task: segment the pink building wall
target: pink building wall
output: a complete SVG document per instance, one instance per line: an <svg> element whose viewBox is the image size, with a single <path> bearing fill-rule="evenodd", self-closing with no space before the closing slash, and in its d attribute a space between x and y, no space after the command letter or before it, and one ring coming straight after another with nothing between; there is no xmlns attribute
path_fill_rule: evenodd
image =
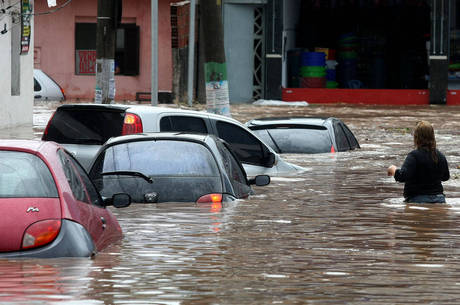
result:
<svg viewBox="0 0 460 305"><path fill-rule="evenodd" d="M50 10L47 5L47 1L35 1L35 15L34 32L35 45L34 52L34 65L48 74L58 82L64 90L67 100L75 100L90 101L94 100L95 75L75 75L75 22L96 22L97 10L97 1L91 0L71 1L67 6L51 14L39 15L40 12L45 12ZM115 100L135 100L135 92L150 92L151 57L150 46L151 29L150 14L150 6L151 0L123 0L123 8L122 23L136 23L140 28L139 75L135 76L115 75L116 93ZM170 2L177 2L173 0L158 0L159 51L158 64L159 75L158 80L159 91L172 91L171 23L170 18ZM57 0L58 7L66 1Z"/></svg>

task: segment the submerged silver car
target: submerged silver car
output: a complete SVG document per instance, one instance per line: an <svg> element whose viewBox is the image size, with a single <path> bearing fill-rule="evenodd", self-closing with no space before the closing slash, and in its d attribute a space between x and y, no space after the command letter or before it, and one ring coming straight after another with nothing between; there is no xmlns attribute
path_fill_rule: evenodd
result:
<svg viewBox="0 0 460 305"><path fill-rule="evenodd" d="M89 166L101 145L105 143L109 138L124 135L147 132L179 131L214 135L226 141L232 148L236 155L243 165L249 178L263 174L271 176L286 175L293 175L305 169L287 162L243 124L238 121L228 117L199 111L185 110L173 108L138 105L104 104L67 104L59 106L48 123L43 135L42 139L48 141L54 141L63 145L89 170Z"/></svg>
<svg viewBox="0 0 460 305"><path fill-rule="evenodd" d="M275 118L267 118L253 119L246 123L246 126L254 132L278 153L306 153L310 154L347 151L361 148L355 136L343 121L337 118L331 117L295 117Z"/></svg>

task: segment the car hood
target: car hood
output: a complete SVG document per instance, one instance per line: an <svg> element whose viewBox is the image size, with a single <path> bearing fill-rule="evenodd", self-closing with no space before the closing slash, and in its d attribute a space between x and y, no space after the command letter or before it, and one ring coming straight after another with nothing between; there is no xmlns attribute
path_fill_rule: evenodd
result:
<svg viewBox="0 0 460 305"><path fill-rule="evenodd" d="M288 162L276 155L276 160L274 166L270 168L249 164L244 163L242 164L247 174L248 178L253 178L258 175L281 176L291 176L296 175L307 170L307 169L294 164Z"/></svg>
<svg viewBox="0 0 460 305"><path fill-rule="evenodd" d="M19 251L21 248L23 235L26 229L32 224L38 221L48 219L61 219L61 215L60 202L59 198L0 198L0 212L2 216L2 220L0 223L0 230L1 234L0 243L0 252Z"/></svg>

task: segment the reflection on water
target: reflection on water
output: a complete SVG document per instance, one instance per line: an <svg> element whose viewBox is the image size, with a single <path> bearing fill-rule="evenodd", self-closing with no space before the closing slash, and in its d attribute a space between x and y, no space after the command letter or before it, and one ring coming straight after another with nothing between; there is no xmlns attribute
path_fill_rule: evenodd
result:
<svg viewBox="0 0 460 305"><path fill-rule="evenodd" d="M348 107L344 106L264 107L241 105L232 107L233 117L243 122L253 117L297 115L335 116L344 120L355 133L362 147L359 151L331 154L303 155L283 155L287 160L307 168L306 172L294 177L273 177L271 185L255 188L257 194L248 199L222 205L165 204L155 205L134 205L125 209L112 209L117 216L124 232L124 240L91 259L64 259L0 261L0 304L22 304L34 301L39 304L340 304L458 304L460 279L460 200L459 167L460 163L458 122L460 118L459 107ZM419 119L431 121L436 128L438 145L448 158L452 179L445 184L448 205L406 205L402 199L403 186L385 175L388 164L401 164L412 145L411 130ZM39 138L51 112L43 105L37 112L33 131L13 133L12 137Z"/></svg>

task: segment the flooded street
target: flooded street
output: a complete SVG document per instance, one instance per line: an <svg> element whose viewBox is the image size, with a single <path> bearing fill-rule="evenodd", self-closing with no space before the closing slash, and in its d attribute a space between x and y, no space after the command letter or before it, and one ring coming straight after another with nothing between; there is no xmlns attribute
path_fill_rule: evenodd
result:
<svg viewBox="0 0 460 305"><path fill-rule="evenodd" d="M306 172L294 177L273 177L270 186L255 187L256 195L224 206L184 204L134 205L124 209L113 209L125 234L122 241L100 253L93 259L46 259L0 260L0 304L460 304L460 107L414 107L350 106L339 105L277 106L231 105L232 116L242 122L261 116L334 116L343 120L354 133L361 146L361 150L332 154L298 155L293 154L283 155L286 160L306 168ZM447 205L405 205L402 196L403 187L385 174L390 164L400 166L413 146L412 130L418 120L429 120L435 127L438 147L448 158L451 179L443 184L447 200ZM42 104L35 107L34 126L0 131L1 138L40 138L54 104Z"/></svg>

